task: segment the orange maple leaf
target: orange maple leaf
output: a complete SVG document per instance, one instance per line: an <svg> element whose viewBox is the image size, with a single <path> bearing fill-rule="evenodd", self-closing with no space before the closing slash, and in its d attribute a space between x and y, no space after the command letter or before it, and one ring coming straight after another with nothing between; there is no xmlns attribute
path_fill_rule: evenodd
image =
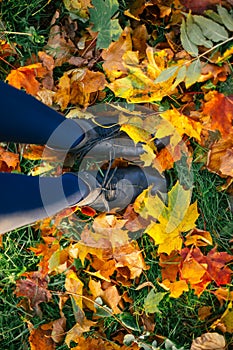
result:
<svg viewBox="0 0 233 350"><path fill-rule="evenodd" d="M9 75L8 75L6 79L9 83L11 85L19 89L24 88L28 94L36 95L39 90L40 86L40 85L39 81L35 78L40 78L44 76L47 72L47 68L43 67L42 63L36 63L13 70L12 69Z"/></svg>

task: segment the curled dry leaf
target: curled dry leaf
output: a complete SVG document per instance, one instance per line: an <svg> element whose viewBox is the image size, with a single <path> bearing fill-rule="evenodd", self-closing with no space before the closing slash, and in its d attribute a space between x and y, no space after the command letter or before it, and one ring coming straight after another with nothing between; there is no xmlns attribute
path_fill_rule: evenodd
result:
<svg viewBox="0 0 233 350"><path fill-rule="evenodd" d="M226 343L225 342L225 338L221 335L217 333L206 333L199 337L193 340L190 350L224 350L225 348Z"/></svg>
<svg viewBox="0 0 233 350"><path fill-rule="evenodd" d="M93 72L86 68L79 69L77 68L64 73L64 75L60 78L58 86L58 90L54 96L55 102L59 104L62 110L63 110L67 107L70 102L75 105L77 104L84 107L87 107L93 97L93 93L95 97L97 92L104 89L106 82L104 74L100 72Z"/></svg>

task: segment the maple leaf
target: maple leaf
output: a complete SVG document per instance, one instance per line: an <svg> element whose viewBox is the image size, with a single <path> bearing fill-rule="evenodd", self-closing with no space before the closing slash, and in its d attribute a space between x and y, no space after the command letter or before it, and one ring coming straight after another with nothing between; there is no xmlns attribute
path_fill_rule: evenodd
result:
<svg viewBox="0 0 233 350"><path fill-rule="evenodd" d="M22 67L20 67L17 69L11 71L6 78L6 79L9 83L11 85L19 89L24 88L28 94L36 95L39 90L40 86L40 85L39 81L35 78L40 78L46 75L47 71L48 70L44 67L43 67L42 63L37 63Z"/></svg>
<svg viewBox="0 0 233 350"><path fill-rule="evenodd" d="M212 329L219 328L221 331L226 332L232 333L233 331L233 309L232 302L230 302L227 307L227 308L223 314L220 319L216 320L211 326Z"/></svg>
<svg viewBox="0 0 233 350"><path fill-rule="evenodd" d="M54 97L55 102L59 104L62 110L66 108L69 103L78 104L82 106L87 107L90 101L92 94L104 89L106 81L103 73L99 72L93 72L86 68L80 69L74 69L64 73L62 77L60 78L58 86L58 90Z"/></svg>
<svg viewBox="0 0 233 350"><path fill-rule="evenodd" d="M34 252L37 256L42 256L42 258L38 265L41 269L41 273L45 274L46 275L49 271L49 260L54 253L55 252L60 248L59 244L55 238L53 237L48 237L44 236L43 239L45 243L41 243L36 246L38 247L30 247L30 250Z"/></svg>
<svg viewBox="0 0 233 350"><path fill-rule="evenodd" d="M52 331L49 323L49 327L48 328L46 324L42 324L44 325L41 325L36 329L33 328L30 332L29 338L30 348L32 350L44 350L44 349L48 350L52 350L56 349L56 345L51 336Z"/></svg>
<svg viewBox="0 0 233 350"><path fill-rule="evenodd" d="M152 197L148 197L145 202L145 206L147 209L149 214L160 222L153 222L146 228L145 232L155 240L155 244L159 245L158 252L161 253L163 252L169 254L174 250L180 250L182 246L181 232L186 232L195 227L195 222L199 215L197 211L197 204L196 202L189 206L191 193L190 190L185 191L178 181L168 194L168 207L160 200L158 196Z"/></svg>
<svg viewBox="0 0 233 350"><path fill-rule="evenodd" d="M15 293L17 297L22 296L27 298L29 302L29 306L32 308L38 309L38 305L43 302L48 302L53 297L47 288L48 286L48 277L43 274L39 272L33 271L34 272L23 273L25 274L21 275L26 277L26 279L21 279L16 282L16 288Z"/></svg>
<svg viewBox="0 0 233 350"><path fill-rule="evenodd" d="M210 149L208 155L207 163L207 167L209 170L218 174L221 176L229 176L233 177L233 131L232 129L232 133L228 135L228 137L223 139L223 138L213 144Z"/></svg>
<svg viewBox="0 0 233 350"><path fill-rule="evenodd" d="M110 89L114 92L115 96L125 98L129 102L139 103L141 102L160 101L163 97L175 92L175 89L172 87L173 77L162 83L155 83L154 81L165 67L165 61L167 54L165 50L162 50L154 53L152 48L148 47L146 51L147 57L140 65L139 62L138 52L132 51L127 51L123 56L123 64L127 70L127 76L122 78L117 79L113 82L107 85Z"/></svg>
<svg viewBox="0 0 233 350"><path fill-rule="evenodd" d="M211 91L206 97L206 99L210 99L204 104L203 112L203 116L209 116L210 120L209 125L206 126L210 128L209 129L214 131L219 130L223 138L227 138L229 134L233 132L232 122L233 120L233 96L224 96L223 94L216 91Z"/></svg>
<svg viewBox="0 0 233 350"><path fill-rule="evenodd" d="M202 124L199 122L195 121L188 117L182 114L177 110L175 109L171 109L173 110L168 110L162 113L161 112L161 117L165 119L172 124L179 134L182 136L185 134L191 137L193 137L200 141L201 140L201 136L200 136L202 129Z"/></svg>
<svg viewBox="0 0 233 350"><path fill-rule="evenodd" d="M19 154L17 154L7 151L2 147L0 147L0 171L3 172L11 172L14 170L20 171L20 165Z"/></svg>

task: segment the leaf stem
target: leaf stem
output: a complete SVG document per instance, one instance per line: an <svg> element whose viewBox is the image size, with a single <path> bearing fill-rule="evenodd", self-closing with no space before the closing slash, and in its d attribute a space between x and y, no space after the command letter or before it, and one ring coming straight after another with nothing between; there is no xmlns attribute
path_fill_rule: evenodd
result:
<svg viewBox="0 0 233 350"><path fill-rule="evenodd" d="M0 31L0 34L12 34L21 35L32 36L32 34L30 33L17 32L11 31Z"/></svg>

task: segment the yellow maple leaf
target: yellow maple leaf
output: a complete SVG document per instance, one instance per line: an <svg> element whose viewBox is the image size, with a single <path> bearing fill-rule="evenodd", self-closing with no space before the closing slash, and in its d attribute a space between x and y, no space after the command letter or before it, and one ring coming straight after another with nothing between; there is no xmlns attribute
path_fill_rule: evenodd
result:
<svg viewBox="0 0 233 350"><path fill-rule="evenodd" d="M107 85L112 90L116 96L124 98L129 102L137 103L159 101L165 96L167 96L176 91L172 86L173 76L165 82L159 83L155 83L154 81L165 68L165 58L167 54L165 50L162 50L154 53L152 48L148 47L146 51L147 59L140 64L139 61L138 52L132 51L126 51L122 58L123 60L123 64L127 70L127 76L118 79Z"/></svg>
<svg viewBox="0 0 233 350"><path fill-rule="evenodd" d="M190 206L191 190L184 190L178 181L168 194L168 206L165 205L157 195L154 197L147 197L144 203L149 215L153 216L156 220L156 222L152 221L150 225L146 228L145 232L152 237L157 245L159 245L158 252L170 254L174 250L180 250L182 246L182 242L181 233L189 231L195 227L195 222L198 218L197 205L197 201Z"/></svg>
<svg viewBox="0 0 233 350"><path fill-rule="evenodd" d="M191 137L193 137L200 141L201 140L201 136L200 136L202 129L202 124L199 122L195 121L188 117L182 114L177 110L176 109L172 109L161 113L161 117L170 122L180 135L181 137L185 134Z"/></svg>
<svg viewBox="0 0 233 350"><path fill-rule="evenodd" d="M188 291L189 290L187 282L183 280L172 282L171 282L167 279L162 282L158 284L165 289L170 291L170 297L177 298L179 298L184 291Z"/></svg>

